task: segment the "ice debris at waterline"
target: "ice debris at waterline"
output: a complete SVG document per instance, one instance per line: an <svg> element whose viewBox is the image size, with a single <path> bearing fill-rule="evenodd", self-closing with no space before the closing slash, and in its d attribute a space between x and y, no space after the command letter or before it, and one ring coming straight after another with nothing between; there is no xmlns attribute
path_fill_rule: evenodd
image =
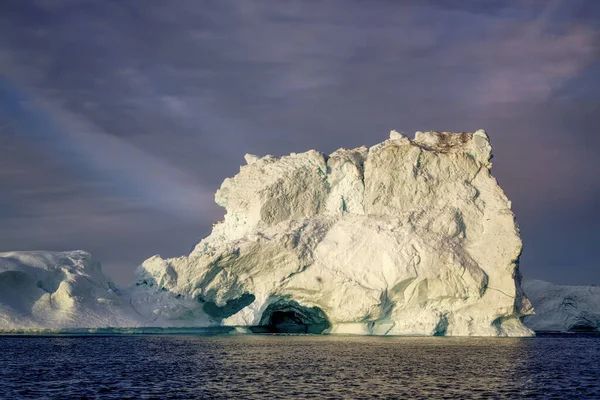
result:
<svg viewBox="0 0 600 400"><path fill-rule="evenodd" d="M557 285L544 281L527 279L523 285L525 292L535 306L535 315L527 316L525 321L528 326L537 331L600 331L600 286L577 286Z"/></svg>
<svg viewBox="0 0 600 400"><path fill-rule="evenodd" d="M122 302L110 312L136 316L136 326L233 326L236 332L292 332L391 335L444 335L529 336L534 333L522 324L521 317L531 313L531 305L521 290L518 263L522 245L510 203L491 174L491 148L487 134L482 129L474 133L417 132L414 141L392 130L389 140L369 148L341 149L328 156L313 150L282 157L245 155L247 163L234 178L226 179L216 194L216 202L226 208L225 220L215 225L211 234L200 242L189 256L170 259L155 256L144 262L136 272L136 285L115 293ZM106 321L106 326L125 326L125 316L116 321ZM85 304L96 301L91 295L81 294L80 301ZM74 316L71 323L85 326ZM45 320L40 325L53 323Z"/></svg>

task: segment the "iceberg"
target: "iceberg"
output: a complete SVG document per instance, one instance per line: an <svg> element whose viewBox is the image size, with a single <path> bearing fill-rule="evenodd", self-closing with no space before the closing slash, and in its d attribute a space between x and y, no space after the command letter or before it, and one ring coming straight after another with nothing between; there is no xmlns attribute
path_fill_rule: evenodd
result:
<svg viewBox="0 0 600 400"><path fill-rule="evenodd" d="M0 253L0 330L5 331L17 330L90 328L114 326L137 326L140 319L125 298L118 294L118 290L102 273L100 264L93 259L90 254L83 251L58 252L32 251Z"/></svg>
<svg viewBox="0 0 600 400"><path fill-rule="evenodd" d="M230 327L233 333L274 332L386 335L530 336L535 333L521 322L533 310L521 287L519 264L522 245L511 204L491 173L492 150L487 132L480 130L473 133L417 132L413 141L400 132L392 131L388 140L369 148L340 149L328 155L313 150L281 157L247 155L238 175L224 180L214 199L227 210L224 220L214 225L211 234L199 242L188 256L165 259L154 255L136 269L134 286L118 290L102 275L98 264L85 252L53 253L4 253L0 258L0 327L27 328L128 327Z"/></svg>
<svg viewBox="0 0 600 400"><path fill-rule="evenodd" d="M148 299L161 292L197 303L211 324L249 328L255 331L288 331L385 335L440 335L529 336L534 333L521 322L522 317L531 313L531 305L521 289L518 265L522 244L510 202L491 173L492 148L486 131L480 130L473 133L417 132L413 141L393 130L389 139L370 148L340 149L329 155L312 150L283 157L246 155L247 162L236 176L225 180L215 196L217 203L226 208L225 218L185 257L166 259L156 256L145 261L137 270L137 291L145 289Z"/></svg>
<svg viewBox="0 0 600 400"><path fill-rule="evenodd" d="M600 286L577 286L557 285L544 281L526 279L523 284L525 292L535 306L535 314L528 316L524 319L527 326L536 331L600 331Z"/></svg>
<svg viewBox="0 0 600 400"><path fill-rule="evenodd" d="M154 327L158 328L207 327L211 324L205 313L198 307L198 303L170 293L150 291L138 287L120 289L102 273L101 266L88 252L79 251L58 252L38 251L0 253L0 332L33 331L63 331L84 332L91 329L96 330L102 328L135 328Z"/></svg>

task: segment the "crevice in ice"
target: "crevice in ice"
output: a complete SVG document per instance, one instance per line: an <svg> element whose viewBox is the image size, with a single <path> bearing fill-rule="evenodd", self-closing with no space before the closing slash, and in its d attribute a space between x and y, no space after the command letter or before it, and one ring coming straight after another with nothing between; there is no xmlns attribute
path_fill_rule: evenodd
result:
<svg viewBox="0 0 600 400"><path fill-rule="evenodd" d="M448 320L447 315L441 315L439 321L434 330L433 335L434 336L445 336L447 332L448 326Z"/></svg>
<svg viewBox="0 0 600 400"><path fill-rule="evenodd" d="M281 283L287 282L288 281L292 279L293 277L306 271L309 266L310 265L302 265L298 270L293 272L281 279Z"/></svg>
<svg viewBox="0 0 600 400"><path fill-rule="evenodd" d="M413 168L413 176L416 178L418 176L420 168L421 168L422 160L421 162L422 156L422 149L419 149L419 153L417 157L415 165Z"/></svg>
<svg viewBox="0 0 600 400"><path fill-rule="evenodd" d="M224 319L229 317L235 314L247 306L254 302L255 298L254 294L245 293L238 298L227 300L224 306L218 306L215 302L211 301L204 302L203 300L199 299L199 301L204 303L203 306L203 311L208 315L213 318L218 319Z"/></svg>
<svg viewBox="0 0 600 400"><path fill-rule="evenodd" d="M586 320L584 321L579 321L575 324L569 327L568 330L570 332L595 332L599 329L598 328L594 322Z"/></svg>
<svg viewBox="0 0 600 400"><path fill-rule="evenodd" d="M596 322L595 316L589 317L585 311L577 317L573 323L567 326L567 330L571 332L591 332L600 331L600 324Z"/></svg>
<svg viewBox="0 0 600 400"><path fill-rule="evenodd" d="M494 290L503 294L508 297L515 299L515 296L512 296L506 293L499 289L488 286L486 286L486 289L489 290Z"/></svg>

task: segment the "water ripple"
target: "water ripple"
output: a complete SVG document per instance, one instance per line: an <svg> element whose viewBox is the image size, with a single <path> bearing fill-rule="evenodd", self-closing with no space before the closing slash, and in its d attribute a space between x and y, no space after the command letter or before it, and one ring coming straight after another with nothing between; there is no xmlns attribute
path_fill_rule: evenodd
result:
<svg viewBox="0 0 600 400"><path fill-rule="evenodd" d="M311 399L380 398L451 399L600 397L600 336L547 337L519 339L479 338L419 338L255 335L241 336L213 336L12 337L0 337L0 398L14 398L189 399L193 398L238 399L278 398Z"/></svg>

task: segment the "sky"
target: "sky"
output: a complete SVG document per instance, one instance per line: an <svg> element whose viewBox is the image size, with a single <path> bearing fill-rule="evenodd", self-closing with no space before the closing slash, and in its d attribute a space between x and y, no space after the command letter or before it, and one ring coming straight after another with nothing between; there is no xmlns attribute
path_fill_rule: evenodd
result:
<svg viewBox="0 0 600 400"><path fill-rule="evenodd" d="M392 128L411 135L417 130L462 131L487 130L494 146L494 174L512 203L525 245L520 267L524 276L568 284L600 284L600 91L600 2L584 0L547 1L463 0L428 1L304 0L217 0L1 0L0 5L0 251L86 249L102 262L105 272L118 283L131 282L136 265L156 253L166 257L185 255L222 218L224 210L214 203L214 193L224 178L237 174L245 153L281 155L315 149L327 153L341 147L371 146L386 139Z"/></svg>

